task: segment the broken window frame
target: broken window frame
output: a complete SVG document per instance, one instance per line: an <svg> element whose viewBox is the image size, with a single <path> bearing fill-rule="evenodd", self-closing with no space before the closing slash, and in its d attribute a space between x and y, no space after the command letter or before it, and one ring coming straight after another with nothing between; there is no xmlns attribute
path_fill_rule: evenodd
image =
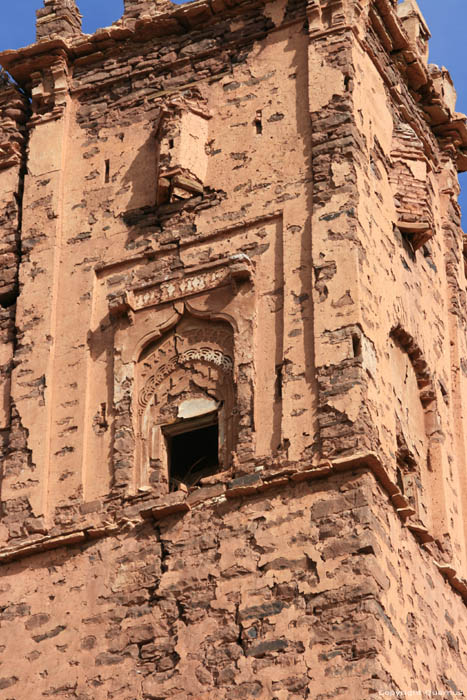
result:
<svg viewBox="0 0 467 700"><path fill-rule="evenodd" d="M187 419L183 419L177 422L160 426L160 430L165 442L165 446L167 477L170 491L177 490L173 485L175 478L172 474L173 469L172 458L173 445L172 444L174 438L217 425L217 464L210 473L203 476L211 476L223 470L225 462L224 448L225 442L224 415L222 406L218 409L202 415ZM185 484L189 489L199 485L199 480L204 477L200 475L199 479L193 483L189 483L189 480L183 481L178 478L176 482Z"/></svg>

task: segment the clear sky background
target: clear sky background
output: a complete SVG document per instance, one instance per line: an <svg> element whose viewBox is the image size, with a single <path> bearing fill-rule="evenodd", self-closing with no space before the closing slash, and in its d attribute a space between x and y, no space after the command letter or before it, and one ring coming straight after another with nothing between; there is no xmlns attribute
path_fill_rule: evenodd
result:
<svg viewBox="0 0 467 700"><path fill-rule="evenodd" d="M466 40L467 18L467 0L417 0L432 34L430 45L430 62L446 66L451 73L458 93L457 110L467 114L467 44ZM35 10L43 6L41 0L19 0L12 2L3 0L1 11L0 38L0 51L9 48L16 48L34 42L35 26ZM123 0L78 0L78 5L83 15L83 28L86 33L93 33L97 28L109 25L123 14ZM467 229L467 174L460 176L464 191L460 198L463 214L464 229Z"/></svg>

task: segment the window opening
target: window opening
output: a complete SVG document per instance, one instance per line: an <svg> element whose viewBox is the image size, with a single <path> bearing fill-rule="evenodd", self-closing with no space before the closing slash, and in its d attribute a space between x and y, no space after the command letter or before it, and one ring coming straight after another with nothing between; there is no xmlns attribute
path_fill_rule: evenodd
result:
<svg viewBox="0 0 467 700"><path fill-rule="evenodd" d="M418 494L421 487L417 462L413 454L407 444L399 425L397 426L397 450L396 454L397 464L397 480L400 490L407 498L415 513L419 513L418 500Z"/></svg>
<svg viewBox="0 0 467 700"><path fill-rule="evenodd" d="M181 483L189 487L195 487L203 477L209 476L217 472L219 468L219 425L217 413L165 426L162 430L166 440L169 483L170 492L178 489Z"/></svg>
<svg viewBox="0 0 467 700"><path fill-rule="evenodd" d="M358 335L354 334L352 336L352 345L354 358L360 358L362 354L362 350L361 339Z"/></svg>
<svg viewBox="0 0 467 700"><path fill-rule="evenodd" d="M105 162L105 182L106 184L109 183L110 179L110 160L106 159Z"/></svg>
<svg viewBox="0 0 467 700"><path fill-rule="evenodd" d="M257 134L262 134L263 129L262 120L262 110L257 110L256 113L254 123L255 123L256 131Z"/></svg>
<svg viewBox="0 0 467 700"><path fill-rule="evenodd" d="M275 396L276 400L281 399L283 394L283 363L276 365L276 373L275 392Z"/></svg>

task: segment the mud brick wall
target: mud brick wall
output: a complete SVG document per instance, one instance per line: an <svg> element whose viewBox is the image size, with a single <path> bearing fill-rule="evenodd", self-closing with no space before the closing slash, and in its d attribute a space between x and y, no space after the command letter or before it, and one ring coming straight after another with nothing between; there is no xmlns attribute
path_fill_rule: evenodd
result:
<svg viewBox="0 0 467 700"><path fill-rule="evenodd" d="M174 305L163 308L155 323L146 309L136 316L136 325L108 310L129 289L162 283L168 276L225 259L233 253L245 256L257 270L246 306L241 292L228 301L220 298L189 299L195 313L231 313L238 325L250 315L250 342L237 341L235 379L239 417L237 456L253 471L252 457L260 459L280 450L294 460L314 449L311 336L302 330L311 320L309 281L301 263L311 241L306 212L310 195L308 111L300 96L306 92L307 36L303 28L304 17L273 33L274 40L253 41L274 27L269 10L254 6L242 17L239 8L227 11L222 21L212 18L208 29L197 12L193 32L172 29L171 38L148 38L141 27L143 43L113 41L111 51L76 57L72 72L60 58L34 74L33 105L35 111L29 143L27 191L23 213L23 257L20 275L23 286L16 328L21 341L13 393L32 455L37 478L21 485L22 496L38 516L72 524L82 502L135 488L133 401L135 371L129 358L140 338L178 312ZM293 142L297 158L285 167L276 167ZM4 481L4 501L18 488L13 475ZM105 410L108 429L98 429L100 411ZM194 141L200 142L199 158L189 160ZM267 351L267 337L274 337L274 353ZM184 128L193 132L187 147ZM252 420L258 429L251 436ZM76 313L84 322L75 324Z"/></svg>
<svg viewBox="0 0 467 700"><path fill-rule="evenodd" d="M16 313L16 301L19 290L19 266L21 254L21 235L22 203L25 161L25 145L27 137L25 124L29 114L29 105L26 97L14 84L6 73L0 72L0 185L1 189L0 202L0 257L1 263L0 286L0 454L2 481L8 472L11 456L19 448L15 443L15 411L11 396L11 377L14 353L18 345L18 337L15 323ZM18 501L13 497L11 507L18 508Z"/></svg>
<svg viewBox="0 0 467 700"><path fill-rule="evenodd" d="M370 698L391 690L461 691L465 684L465 606L448 585L435 585L440 573L387 504L387 496L368 471L354 471L322 481L298 484L240 500L213 499L190 513L135 525L129 521L118 534L96 541L44 553L2 566L0 601L3 646L0 684L5 697L48 696L87 698L237 698ZM208 520L212 526L207 532L203 524Z"/></svg>
<svg viewBox="0 0 467 700"><path fill-rule="evenodd" d="M378 567L377 557L388 544L384 527L374 513L373 477L358 471L326 482L305 484L238 501L217 500L188 514L127 528L115 536L82 546L36 555L26 562L9 563L2 569L0 606L3 638L2 658L17 658L17 665L3 665L0 686L8 697L44 696L51 693L60 697L132 699L136 698L287 698L374 697L377 691L394 688L379 658L386 637L393 628L391 620L402 613L399 608L382 607L383 595L398 597L398 582ZM457 613L449 608L456 624L464 608L459 601ZM454 669L445 668L445 673L460 683ZM408 627L409 643L414 642L416 631ZM208 532L203 525L207 518L212 525ZM28 674L21 674L22 665L27 664Z"/></svg>
<svg viewBox="0 0 467 700"><path fill-rule="evenodd" d="M46 0L37 13L37 44L1 54L0 97L0 302L0 696L10 700L37 697L167 700L373 698L386 691L466 692L467 414L466 242L460 226L457 172L467 170L467 126L455 109L455 91L448 72L427 63L429 32L415 0L337 0L203 1L178 6L152 0L127 0L123 17L91 36L82 34L80 9L74 0ZM181 474L174 463L173 439L184 426L206 425L215 413L218 438L216 465Z"/></svg>
<svg viewBox="0 0 467 700"><path fill-rule="evenodd" d="M465 502L463 426L453 416L463 399L458 393L462 380L452 360L451 348L465 347L464 323L457 312L459 295L463 295L462 265L453 264L453 256L461 263L462 235L447 241L445 232L458 226L457 185L444 151L440 152L426 117L434 107L414 105L410 91L421 83L434 86L439 79L447 96L453 87L447 76L439 77L438 67L428 66L422 51L415 76L399 61L391 62L387 50L398 46L403 55L403 35L384 34L381 25L381 6L370 12L370 23L362 42L358 42L337 11L331 19L337 29L330 35L322 32L323 16L317 14L311 29L317 36L310 53L318 78L311 93L315 190L312 226L317 374L319 383L319 418L322 453L331 458L358 450L377 450L411 502L415 517L436 534L436 538L462 558L465 547L465 528L448 526L457 520L457 497ZM426 30L423 20L412 3L410 14L422 35ZM407 87L400 82L401 68L409 79ZM453 425L459 425L459 441L452 431Z"/></svg>

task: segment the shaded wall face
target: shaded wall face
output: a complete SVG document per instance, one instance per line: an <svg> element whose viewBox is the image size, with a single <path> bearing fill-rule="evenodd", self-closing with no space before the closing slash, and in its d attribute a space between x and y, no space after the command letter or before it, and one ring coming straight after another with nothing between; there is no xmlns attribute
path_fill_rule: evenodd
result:
<svg viewBox="0 0 467 700"><path fill-rule="evenodd" d="M384 507L373 510L379 522L379 560L385 562L385 574L389 584L379 600L384 611L382 652L379 658L383 668L390 675L397 689L408 691L421 691L427 694L443 693L456 697L463 697L466 691L465 668L466 642L464 629L465 605L460 597L453 594L448 584L439 582L439 570L431 558L401 524L394 512L388 512L385 508L386 497L380 493L375 499Z"/></svg>
<svg viewBox="0 0 467 700"><path fill-rule="evenodd" d="M376 23L367 25L364 45L342 34L332 42L318 33L323 21L317 14L313 21L317 37L310 47L310 66L318 68L310 96L314 144L313 153L314 179L312 252L315 275L314 304L316 363L319 386L319 419L322 452L331 459L370 449L380 454L413 515L445 548L439 555L456 561L455 569L463 568L465 557L465 449L461 386L463 381L453 358L462 356L465 340L465 316L458 311L465 293L462 235L456 203L457 186L453 163L439 148L426 120L380 42Z"/></svg>
<svg viewBox="0 0 467 700"><path fill-rule="evenodd" d="M453 189L450 196L444 188L444 178L456 178L447 161L439 154L432 163L426 156L433 143L431 131L417 131L418 115L403 120L397 110L394 116L391 144L383 142L377 132L378 112L366 108L370 127L367 133L367 150L362 153L359 188L362 193L360 217L362 245L373 252L361 260L359 265L362 282L362 314L365 319L377 314L378 324L369 334L378 356L377 369L369 384L371 395L370 409L374 422L379 425L378 440L388 456L400 450L401 431L407 433L402 442L420 442L414 466L423 489L417 514L439 539L449 538L458 561L464 561L465 551L464 516L459 517L459 508L465 508L465 448L453 429L460 417L457 411L461 399L451 348L463 344L465 320L457 314L458 295L465 283L463 264L456 265L455 283L449 278L453 273L450 256L458 256L461 235L456 244L447 232L459 225ZM393 345L394 341L405 356L408 369L396 369ZM388 108L393 109L392 100L385 98ZM361 57L357 63L366 64L369 59ZM366 86L361 79L362 100ZM407 416L401 423L401 409ZM390 391L380 392L383 385ZM451 470L449 463L458 465Z"/></svg>

